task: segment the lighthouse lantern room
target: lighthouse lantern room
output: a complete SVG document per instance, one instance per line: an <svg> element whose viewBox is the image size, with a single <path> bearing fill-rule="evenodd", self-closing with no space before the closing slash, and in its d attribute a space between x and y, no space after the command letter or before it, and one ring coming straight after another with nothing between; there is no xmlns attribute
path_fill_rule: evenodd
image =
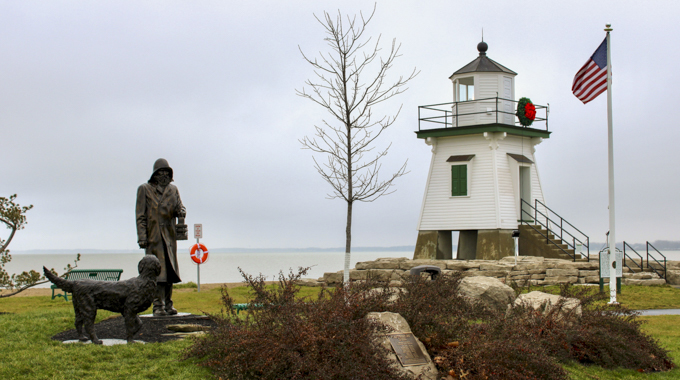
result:
<svg viewBox="0 0 680 380"><path fill-rule="evenodd" d="M453 86L453 102L419 107L419 125L415 135L431 147L432 155L418 226L418 234L414 259L497 259L515 254L515 246L512 234L524 220L534 218L533 204L545 204L535 156L535 146L552 133L548 129L548 107L536 105L526 98L515 100L515 72L487 57L488 44L481 42L477 47L480 56L449 76ZM453 252L452 231L458 231L457 252Z"/></svg>

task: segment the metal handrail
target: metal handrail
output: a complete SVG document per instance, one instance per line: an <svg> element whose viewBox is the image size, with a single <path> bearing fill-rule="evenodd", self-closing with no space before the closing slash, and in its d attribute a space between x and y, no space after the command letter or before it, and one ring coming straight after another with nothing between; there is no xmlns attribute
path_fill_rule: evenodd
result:
<svg viewBox="0 0 680 380"><path fill-rule="evenodd" d="M565 241L565 244L569 245L568 241L564 240L563 234L567 234L571 237L573 241L579 241L579 243L583 244L583 243L568 231L564 231L563 229L563 225L564 224L560 223L560 240ZM546 214L545 214L537 209L535 209L535 215L536 215L535 219L538 219L538 214L539 214L544 217L548 226L551 224L554 225L558 224ZM556 232L551 229L548 229L556 236L557 236ZM572 249L575 249L575 244L572 244Z"/></svg>
<svg viewBox="0 0 680 380"><path fill-rule="evenodd" d="M576 261L576 251L573 255L565 250L554 241L549 238L549 234L553 233L554 237L555 235L549 228L547 224L545 225L535 217L533 222L542 226L546 229L546 234L543 234L540 230L536 228L523 218L524 213L531 217L531 214L527 212L521 207L521 212L520 223L527 225L546 239L546 244L551 244L558 248L565 254L573 259L573 261ZM527 202L523 199L521 199L522 204L527 204L531 208L533 208L530 203Z"/></svg>
<svg viewBox="0 0 680 380"><path fill-rule="evenodd" d="M519 102L515 100L497 97L470 100L455 102L442 103L420 106L418 108L418 130L421 131L421 121L439 124L444 124L444 128L449 128L449 124L452 128L458 127L458 121L460 116L467 116L481 114L489 114L487 110L476 112L471 112L459 113L459 104L465 104L495 101L495 110L490 111L495 113L496 121L498 125L498 113L503 114L512 115L516 117L516 113L499 110L498 104L499 100L511 102L515 104ZM536 117L533 122L540 122L545 121L545 130L548 131L548 120L549 106L534 105L537 111L545 109L545 117ZM421 117L421 109L424 110L443 112L445 115L425 117ZM522 127L516 118L512 125ZM449 106L450 110L446 109L435 108L436 107Z"/></svg>
<svg viewBox="0 0 680 380"><path fill-rule="evenodd" d="M644 258L633 248L625 241L623 241L623 264L624 266L629 268L635 274L635 270L626 264L626 260L627 256L639 269L641 273L645 270L643 268L644 262ZM634 258L630 257L627 252L626 249L627 247L631 250L638 256L640 260L640 264L637 263Z"/></svg>
<svg viewBox="0 0 680 380"><path fill-rule="evenodd" d="M646 244L647 256L647 267L652 269L659 277L667 280L666 274L667 272L667 260L665 255L664 255L650 243L647 240ZM664 273L663 276L653 267L649 267L649 259L650 255L649 248L650 246L660 255L663 257L664 264L663 262ZM654 261L661 266L661 263L653 256L651 256Z"/></svg>
<svg viewBox="0 0 680 380"><path fill-rule="evenodd" d="M559 237L561 241L576 252L576 241L586 248L586 256L590 261L589 246L589 237L586 235L572 224L555 212L542 202L537 199L534 200L535 206L533 207L522 199L522 201L534 209L534 219L538 220L538 214L545 218L547 227L545 228L556 236L558 234L550 228L550 224L554 225L559 225L560 231ZM559 218L559 224L552 219L550 217L549 213L545 214L539 210L539 204L554 215ZM582 240L564 228L565 223L583 236ZM571 245L569 241L564 239L564 234L568 234L571 239Z"/></svg>
<svg viewBox="0 0 680 380"><path fill-rule="evenodd" d="M563 218L538 199L535 199L536 206L537 205L539 204L560 218L560 227L562 231L562 222L566 223L575 230L579 233L585 237L586 243L583 243L580 239L576 239L580 243L584 245L589 249L589 237L572 224ZM572 236L574 235L569 234Z"/></svg>

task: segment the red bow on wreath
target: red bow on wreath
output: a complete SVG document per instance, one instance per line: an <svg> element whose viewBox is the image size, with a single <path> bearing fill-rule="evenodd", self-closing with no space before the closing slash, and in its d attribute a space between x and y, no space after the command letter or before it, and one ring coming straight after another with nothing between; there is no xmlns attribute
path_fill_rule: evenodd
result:
<svg viewBox="0 0 680 380"><path fill-rule="evenodd" d="M524 111L525 109L525 117L533 121L534 120L536 115L536 111L535 106L531 103L527 103L525 106Z"/></svg>

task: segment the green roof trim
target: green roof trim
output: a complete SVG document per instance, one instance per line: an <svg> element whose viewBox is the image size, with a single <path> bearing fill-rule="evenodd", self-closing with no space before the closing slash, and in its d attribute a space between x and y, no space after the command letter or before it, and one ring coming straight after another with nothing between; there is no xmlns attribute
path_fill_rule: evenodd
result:
<svg viewBox="0 0 680 380"><path fill-rule="evenodd" d="M476 125L461 127L455 127L434 129L415 131L417 138L437 137L458 136L462 135L479 134L486 132L505 132L512 135L531 137L549 138L552 132L544 130L522 127L517 127L504 124L493 124Z"/></svg>

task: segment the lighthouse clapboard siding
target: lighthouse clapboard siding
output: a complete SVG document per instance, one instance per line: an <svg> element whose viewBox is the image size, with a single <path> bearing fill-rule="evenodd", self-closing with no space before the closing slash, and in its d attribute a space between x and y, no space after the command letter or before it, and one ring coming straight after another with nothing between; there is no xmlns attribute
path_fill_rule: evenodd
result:
<svg viewBox="0 0 680 380"><path fill-rule="evenodd" d="M471 135L467 136L437 138L435 143L430 172L426 188L418 230L450 230L495 228L496 215L494 201L494 181L492 173L492 159L488 142L480 135ZM446 161L450 156L464 155L475 154L468 164L468 195L456 197L450 196L450 165L459 163L450 163Z"/></svg>
<svg viewBox="0 0 680 380"><path fill-rule="evenodd" d="M449 230L516 229L518 224L520 206L519 197L519 165L508 153L522 155L535 162L533 145L539 141L526 137L492 133L485 137L483 134L435 138L433 154L419 221L418 230ZM451 196L451 165L468 164L468 192L466 196ZM530 167L531 197L529 201L533 204L534 198L544 202L542 188L536 164L522 164ZM450 156L475 155L470 161L458 162L446 162Z"/></svg>

